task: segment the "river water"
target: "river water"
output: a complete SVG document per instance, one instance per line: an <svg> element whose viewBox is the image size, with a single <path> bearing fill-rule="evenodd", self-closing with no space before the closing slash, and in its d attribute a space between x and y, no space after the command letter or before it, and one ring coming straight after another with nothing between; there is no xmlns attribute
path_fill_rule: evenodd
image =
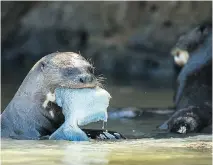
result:
<svg viewBox="0 0 213 165"><path fill-rule="evenodd" d="M40 141L8 140L1 140L1 157L2 165L210 165L212 162L212 136L210 135L193 134L187 135L180 135L157 132L155 128L167 118L166 115L152 115L137 119L110 119L107 123L107 129L117 131L129 138L125 140L103 141L78 142L60 141L54 141L44 140ZM102 129L102 122L97 122L84 127L85 128Z"/></svg>
<svg viewBox="0 0 213 165"><path fill-rule="evenodd" d="M156 139L152 138L136 139L117 141L102 141L80 142L58 141L26 141L6 140L2 140L1 160L3 165L78 165L141 165L210 165L212 162L212 147L211 136L205 135L198 135L187 138L180 138Z"/></svg>
<svg viewBox="0 0 213 165"><path fill-rule="evenodd" d="M128 140L108 141L72 142L66 141L49 141L45 140L41 141L33 141L1 140L1 160L3 165L88 165L169 165L210 165L212 162L212 135L191 134L189 135L174 135L166 133L161 133L156 130L156 127L168 118L168 115L148 114L142 113L141 117L134 119L114 119L110 119L107 123L106 129L119 132L126 136ZM172 98L173 94L172 90L158 88L156 89L142 88L143 85L136 86L128 85L106 85L106 88L112 96L110 107L129 107L130 110L133 107L156 107L164 109L165 107L172 106ZM19 79L19 83L16 83L14 76L11 76L9 80L5 79L2 84L2 107L4 108L8 103L20 84L24 76ZM102 122L88 124L85 128L102 129Z"/></svg>

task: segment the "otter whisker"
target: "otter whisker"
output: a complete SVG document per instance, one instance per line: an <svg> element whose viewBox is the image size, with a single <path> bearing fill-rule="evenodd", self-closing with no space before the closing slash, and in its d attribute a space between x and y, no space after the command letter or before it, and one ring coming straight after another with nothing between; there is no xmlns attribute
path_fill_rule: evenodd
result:
<svg viewBox="0 0 213 165"><path fill-rule="evenodd" d="M94 60L93 62L92 58L86 58L86 59L93 67L94 64Z"/></svg>
<svg viewBox="0 0 213 165"><path fill-rule="evenodd" d="M106 78L101 74L102 75L98 75L97 78L100 79L108 79Z"/></svg>
<svg viewBox="0 0 213 165"><path fill-rule="evenodd" d="M106 78L100 77L96 78L99 79L97 80L101 82L106 80Z"/></svg>
<svg viewBox="0 0 213 165"><path fill-rule="evenodd" d="M107 79L102 78L98 78L96 79L100 82L103 82Z"/></svg>
<svg viewBox="0 0 213 165"><path fill-rule="evenodd" d="M107 79L102 77L97 77L97 82L101 82L100 83L105 81Z"/></svg>

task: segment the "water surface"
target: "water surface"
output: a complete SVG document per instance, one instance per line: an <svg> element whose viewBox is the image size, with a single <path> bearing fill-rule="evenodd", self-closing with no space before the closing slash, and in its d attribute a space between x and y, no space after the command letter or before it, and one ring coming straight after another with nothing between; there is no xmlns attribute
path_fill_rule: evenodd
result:
<svg viewBox="0 0 213 165"><path fill-rule="evenodd" d="M120 132L128 138L127 140L115 141L102 141L80 142L58 141L28 141L6 140L1 140L1 160L3 165L86 165L167 165L210 165L212 161L211 147L212 149L211 135L204 135L192 134L188 136L158 132L155 128L168 118L168 115L144 115L144 113L137 119L112 119L108 121L106 128L110 130ZM106 85L106 88L112 96L110 107L156 107L164 109L164 107L172 106L173 90L157 88L153 89L147 88L140 84L139 86L127 85L116 85L112 83L111 85ZM13 96L22 81L24 76L17 78L13 73L12 76L4 77L4 80L2 84L2 110L4 109ZM102 122L89 124L83 128L102 129Z"/></svg>
<svg viewBox="0 0 213 165"><path fill-rule="evenodd" d="M107 125L107 128L113 130L120 132L129 138L128 140L106 141L96 141L92 140L88 142L52 141L45 140L41 141L34 141L2 140L2 145L1 156L3 165L82 165L138 165L210 165L212 161L212 148L211 135L201 135L195 134L186 136L184 135L175 135L164 133L159 133L155 128L157 124L161 123L165 116L158 117L148 117L141 120L130 119L114 120L110 120ZM84 127L89 128L96 128L101 129L103 123L99 122L100 123L91 124Z"/></svg>
<svg viewBox="0 0 213 165"><path fill-rule="evenodd" d="M22 165L26 164L31 165L70 165L74 164L79 165L90 165L95 164L100 165L123 165L121 164L130 165L203 165L211 165L211 142L208 142L211 138L205 140L197 141L198 137L193 138L181 139L151 139L129 140L113 142L93 141L95 142L83 142L53 141L2 141L2 164L7 165L11 165L18 164Z"/></svg>

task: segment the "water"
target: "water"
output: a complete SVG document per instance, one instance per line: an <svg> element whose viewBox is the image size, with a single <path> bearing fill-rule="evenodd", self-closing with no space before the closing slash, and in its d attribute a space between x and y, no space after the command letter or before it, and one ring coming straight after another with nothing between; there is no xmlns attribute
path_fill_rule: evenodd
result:
<svg viewBox="0 0 213 165"><path fill-rule="evenodd" d="M191 134L187 136L183 135L171 134L164 133L156 131L156 126L160 125L164 121L168 119L168 115L146 115L142 114L138 119L112 119L107 122L107 124L102 122L89 124L83 128L101 129L103 127L108 130L116 131L124 135L129 139L118 141L102 141L80 142L58 141L28 141L6 140L2 139L1 144L1 160L3 165L88 165L169 165L210 165L212 162L212 135L205 135ZM168 106L172 106L172 101L173 91L166 89L150 89L146 88L142 85L138 86L122 85L117 85L116 84L105 86L113 98L110 103L110 107L154 107L163 108ZM3 109L8 103L24 77L19 78L19 85L16 81L14 74L10 74L14 76L12 76L5 78L2 84L2 105Z"/></svg>
<svg viewBox="0 0 213 165"><path fill-rule="evenodd" d="M201 135L195 134L187 136L181 135L173 135L165 133L160 133L154 128L163 121L166 116L156 116L154 117L145 117L139 120L131 119L113 120L109 120L107 124L107 130L115 130L123 134L129 138L127 140L109 141L96 141L92 140L88 142L51 141L46 140L40 141L34 141L2 140L1 143L2 147L1 154L2 165L82 165L143 165L210 165L212 161L212 135ZM88 128L101 129L103 122L86 125L84 128Z"/></svg>
<svg viewBox="0 0 213 165"><path fill-rule="evenodd" d="M24 164L33 165L97 165L143 165L141 164L148 165L210 165L212 161L211 158L211 149L212 143L210 142L211 136L204 141L198 141L198 137L193 138L181 139L149 139L131 140L127 140L112 142L106 141L80 142L56 141L12 141L2 140L2 149L1 156L3 165L26 165Z"/></svg>

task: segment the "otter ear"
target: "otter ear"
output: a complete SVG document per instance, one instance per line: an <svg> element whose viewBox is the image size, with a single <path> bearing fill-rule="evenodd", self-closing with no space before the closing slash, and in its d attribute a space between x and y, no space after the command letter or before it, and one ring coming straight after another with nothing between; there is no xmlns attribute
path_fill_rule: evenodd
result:
<svg viewBox="0 0 213 165"><path fill-rule="evenodd" d="M43 60L40 64L40 68L43 72L46 67L47 63L44 61Z"/></svg>

